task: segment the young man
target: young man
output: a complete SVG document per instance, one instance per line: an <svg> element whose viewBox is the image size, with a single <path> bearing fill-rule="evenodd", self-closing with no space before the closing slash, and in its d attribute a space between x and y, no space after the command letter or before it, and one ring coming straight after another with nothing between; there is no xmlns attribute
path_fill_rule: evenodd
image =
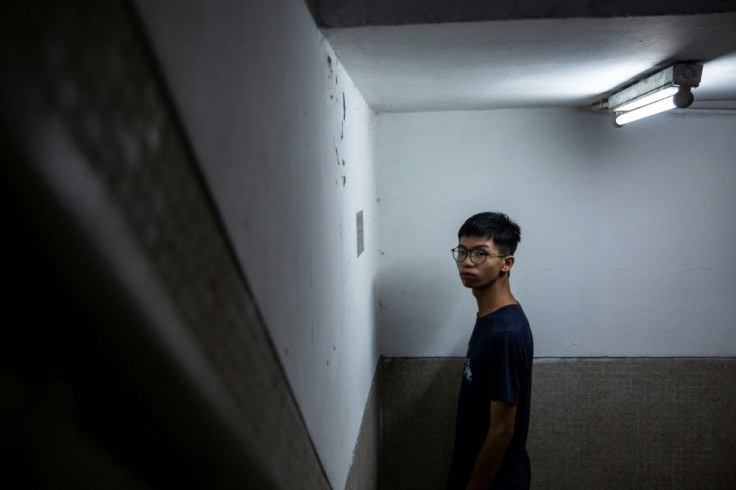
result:
<svg viewBox="0 0 736 490"><path fill-rule="evenodd" d="M470 340L464 366L462 384L458 401L455 442L451 467L447 486L448 490L464 489L528 489L530 485L530 465L526 447L530 409L533 345L533 339L528 321L520 305L511 293L509 278L515 259L513 255L520 240L520 227L504 214L487 212L471 216L458 231L459 245L452 250L463 286L471 288L478 305L477 319Z"/></svg>

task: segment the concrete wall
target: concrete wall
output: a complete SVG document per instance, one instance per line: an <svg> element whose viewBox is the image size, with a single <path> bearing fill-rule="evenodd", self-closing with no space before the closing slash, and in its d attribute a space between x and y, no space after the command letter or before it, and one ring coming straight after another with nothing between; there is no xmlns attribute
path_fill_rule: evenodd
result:
<svg viewBox="0 0 736 490"><path fill-rule="evenodd" d="M14 90L30 80L32 88L4 95L3 123L19 135L24 156L51 184L62 208L80 222L121 285L160 331L153 334L227 425L241 440L265 442L254 460L274 486L293 487L294 477L306 487L326 486L318 464L323 464L332 487L357 487L375 477L377 419L384 418L384 444L410 455L425 437L392 418L401 412L377 413L375 392L368 396L377 357L374 305L381 309L382 352L392 355L463 355L474 310L471 296L459 286L449 254L459 222L478 209L501 208L519 220L526 231L512 281L534 324L539 355L733 355L734 218L724 212L733 206L733 120L700 115L668 116L616 132L604 118L568 111L512 111L379 116L380 203L376 206L372 126L374 118L300 2L136 2L167 86L162 90L138 44L136 29L118 3L58 8L32 34L18 27L3 46L26 67ZM454 393L431 380L436 367L422 372L398 371L392 387L432 385L438 391L417 398L427 404L442 398L440 419L454 413ZM363 210L365 251L357 256L356 213ZM363 413L363 432L355 456L360 472L347 476ZM430 447L447 452L448 432L434 435ZM315 460L298 414L300 410L321 460ZM35 35L37 53L15 48ZM666 396L692 398L691 392L663 390ZM607 373L591 368L605 392ZM414 399L402 418L419 413ZM250 402L266 393L275 404ZM176 110L168 113L167 87ZM723 377L709 372L699 382ZM295 447L304 458L294 461Z"/></svg>
<svg viewBox="0 0 736 490"><path fill-rule="evenodd" d="M616 130L607 116L569 110L505 110L501 111L397 114L380 114L377 119L377 155L379 166L380 271L379 281L381 353L387 356L464 356L476 309L473 297L460 284L449 250L457 243L457 229L467 217L481 210L504 210L522 226L522 238L511 280L512 289L529 316L535 337L535 356L733 356L736 352L736 264L731 245L736 238L736 195L733 191L736 181L736 118L699 113L662 115Z"/></svg>
<svg viewBox="0 0 736 490"><path fill-rule="evenodd" d="M11 459L3 461L4 481L35 488L331 488L249 288L242 273L191 148L129 3L116 0L75 0L71 2L28 2L5 9L0 17L0 59L4 75L0 81L0 189L7 302L0 381L0 444Z"/></svg>
<svg viewBox="0 0 736 490"><path fill-rule="evenodd" d="M736 182L736 119L706 113L668 114L615 130L606 116L563 109L399 114L382 114L377 117L380 239L379 285L381 353L390 358L381 363L381 488L443 488L450 456L461 361L446 356L464 356L476 309L472 295L461 286L450 254L461 222L481 210L503 210L522 225L522 238L512 276L512 289L530 317L535 337L535 368L529 448L536 488L732 488L736 477L728 460L734 456L733 395L733 357L736 351L735 261L728 249L736 234L734 186ZM617 357L608 360L580 357Z"/></svg>
<svg viewBox="0 0 736 490"><path fill-rule="evenodd" d="M374 326L374 281L377 243L375 187L371 127L373 115L317 29L304 2L298 1L195 1L136 2L175 103L239 261L245 273L331 484L336 488L343 488L378 356ZM356 213L363 211L365 251L357 256Z"/></svg>
<svg viewBox="0 0 736 490"><path fill-rule="evenodd" d="M736 450L736 426L732 410L736 402L736 358L687 359L613 358L609 359L538 359L535 363L528 449L532 466L532 488L542 489L697 488L730 489L736 485L736 472L732 463ZM387 359L381 362L380 384L381 416L383 427L381 488L442 489L449 469L454 433L455 406L461 380L462 358L425 358L421 359Z"/></svg>

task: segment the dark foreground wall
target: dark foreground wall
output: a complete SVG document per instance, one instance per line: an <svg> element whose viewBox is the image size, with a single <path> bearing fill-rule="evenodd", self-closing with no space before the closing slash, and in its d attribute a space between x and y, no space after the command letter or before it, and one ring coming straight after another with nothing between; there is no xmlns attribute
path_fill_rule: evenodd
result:
<svg viewBox="0 0 736 490"><path fill-rule="evenodd" d="M330 487L257 308L188 143L130 4L123 0L54 2L44 0L7 4L0 8L0 219L2 224L3 334L0 344L0 445L3 488L287 488L325 489Z"/></svg>
<svg viewBox="0 0 736 490"><path fill-rule="evenodd" d="M533 489L693 488L736 489L736 411L736 358L615 358L611 359L539 359L535 362L531 428L528 446L533 468ZM367 473L366 465L375 464L383 489L442 488L448 468L454 429L455 402L459 388L462 359L452 358L383 359L374 384L378 384L377 409L367 410L352 471ZM380 458L361 458L360 451L364 446L379 452ZM378 423L380 427L380 443L375 442ZM365 483L350 488L376 488Z"/></svg>

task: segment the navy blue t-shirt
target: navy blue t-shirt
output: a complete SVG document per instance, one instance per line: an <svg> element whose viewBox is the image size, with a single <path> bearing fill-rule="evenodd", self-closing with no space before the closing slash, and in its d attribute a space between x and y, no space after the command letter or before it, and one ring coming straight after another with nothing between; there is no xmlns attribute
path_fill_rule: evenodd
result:
<svg viewBox="0 0 736 490"><path fill-rule="evenodd" d="M516 405L515 430L490 489L528 489L530 485L530 465L526 447L529 422L533 353L533 339L528 320L519 304L506 306L477 319L469 344L463 371L463 377L457 408L456 431L452 462L447 486L448 490L465 489L476 460L490 427L490 404L492 400L509 402Z"/></svg>

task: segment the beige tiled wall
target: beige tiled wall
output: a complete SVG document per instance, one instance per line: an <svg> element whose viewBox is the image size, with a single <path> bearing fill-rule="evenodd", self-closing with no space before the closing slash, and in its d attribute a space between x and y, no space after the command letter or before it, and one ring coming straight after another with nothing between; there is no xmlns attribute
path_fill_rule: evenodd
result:
<svg viewBox="0 0 736 490"><path fill-rule="evenodd" d="M356 445L346 486L346 490L369 490L379 488L379 480L381 473L381 451L380 444L381 440L380 425L381 414L380 410L379 389L380 363L376 369L365 409L358 439Z"/></svg>
<svg viewBox="0 0 736 490"><path fill-rule="evenodd" d="M535 488L709 488L736 488L736 379L736 359L664 358L648 359L632 358L628 359L577 359L540 361L535 366L533 412L531 421L529 451L534 463Z"/></svg>
<svg viewBox="0 0 736 490"><path fill-rule="evenodd" d="M539 359L535 362L531 423L528 447L532 463L532 487L538 489L619 489L639 488L694 489L731 489L736 487L736 358L611 358L607 359ZM455 404L460 382L461 358L417 358L413 359L384 359L380 367L379 386L381 437L381 489L443 488L453 441Z"/></svg>

